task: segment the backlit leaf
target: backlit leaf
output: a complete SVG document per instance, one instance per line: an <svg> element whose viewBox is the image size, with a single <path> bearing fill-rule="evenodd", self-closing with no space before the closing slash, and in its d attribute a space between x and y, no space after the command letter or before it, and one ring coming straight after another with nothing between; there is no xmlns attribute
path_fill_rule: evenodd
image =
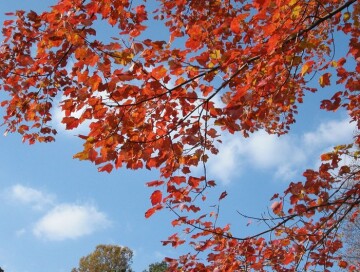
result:
<svg viewBox="0 0 360 272"><path fill-rule="evenodd" d="M106 165L99 168L98 170L99 172L103 172L105 171L109 173L112 171L113 167L113 165L109 163L107 164Z"/></svg>
<svg viewBox="0 0 360 272"><path fill-rule="evenodd" d="M227 196L227 192L225 191L223 192L222 192L219 198L219 200L221 200Z"/></svg>
<svg viewBox="0 0 360 272"><path fill-rule="evenodd" d="M275 201L271 206L272 211L273 209L274 214L279 215L282 211L283 203L279 201Z"/></svg>
<svg viewBox="0 0 360 272"><path fill-rule="evenodd" d="M150 198L151 200L151 202L153 206L158 204L161 203L162 199L162 192L159 190L157 190L153 192Z"/></svg>
<svg viewBox="0 0 360 272"><path fill-rule="evenodd" d="M323 74L321 77L320 75L319 82L321 87L330 86L330 78L331 74L330 73L327 73Z"/></svg>

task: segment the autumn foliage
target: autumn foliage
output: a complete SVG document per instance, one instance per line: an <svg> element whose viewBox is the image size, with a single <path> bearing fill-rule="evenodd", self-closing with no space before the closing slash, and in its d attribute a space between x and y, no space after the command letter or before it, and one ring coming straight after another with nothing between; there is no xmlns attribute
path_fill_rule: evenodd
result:
<svg viewBox="0 0 360 272"><path fill-rule="evenodd" d="M88 255L81 258L79 262L79 268L73 268L70 272L98 272L102 271L117 272L132 272L131 265L132 263L133 251L127 247L123 247L115 245L98 245L94 251Z"/></svg>
<svg viewBox="0 0 360 272"><path fill-rule="evenodd" d="M58 97L64 116L62 121L70 131L86 121L90 122L88 134L79 136L84 142L84 149L75 155L76 159L92 161L100 170L108 172L121 167L159 169L162 177L146 184L155 189L151 196L151 208L144 214L149 217L157 211L167 208L176 216L171 225L182 227L187 236L174 234L163 243L175 246L189 242L194 251L177 259L167 259L171 270L196 271L296 271L313 268L328 271L334 265L354 272L357 268L341 259L337 253L342 246L341 237L336 233L344 218L355 220L359 213L360 193L359 153L360 135L355 133L353 142L335 147L333 152L322 155L322 164L318 170L305 170L303 182L292 182L283 194L274 196L272 207L273 213L267 221L268 227L266 231L247 237L230 233L230 225L221 226L216 223L216 212L201 212L206 198L204 192L217 184L206 175L206 163L209 157L217 154L217 142L221 142L222 131L230 132L235 137L251 137L252 133L260 129L272 134L284 135L295 121L298 105L307 93L320 91L324 87L331 86L320 106L325 112L344 108L353 122L360 128L360 79L360 2L356 0L233 0L229 1L209 0L163 0L146 2L125 0L62 0L42 13L19 11L10 14L3 28L4 41L1 46L0 85L7 98L0 103L5 110L4 123L7 132L17 132L23 135L23 140L30 143L54 141L55 130L52 126L52 110ZM196 176L190 172L195 167L203 169L203 176ZM225 192L219 196L219 202L226 196Z"/></svg>

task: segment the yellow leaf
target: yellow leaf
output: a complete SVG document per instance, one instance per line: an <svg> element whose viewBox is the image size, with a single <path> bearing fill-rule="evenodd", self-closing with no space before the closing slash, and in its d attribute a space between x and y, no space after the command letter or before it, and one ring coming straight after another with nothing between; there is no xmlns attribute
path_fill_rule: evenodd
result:
<svg viewBox="0 0 360 272"><path fill-rule="evenodd" d="M134 54L133 53L125 52L115 52L111 54L115 59L115 63L118 64L125 65L129 64L132 60L134 56Z"/></svg>
<svg viewBox="0 0 360 272"><path fill-rule="evenodd" d="M312 71L312 67L314 63L314 61L310 61L306 62L303 66L301 72L302 77L303 76L308 73L311 73Z"/></svg>
<svg viewBox="0 0 360 272"><path fill-rule="evenodd" d="M292 13L291 17L294 19L299 17L302 7L298 5L294 7Z"/></svg>
<svg viewBox="0 0 360 272"><path fill-rule="evenodd" d="M304 76L307 72L309 69L309 65L306 63L305 63L302 68L301 73L302 76Z"/></svg>
<svg viewBox="0 0 360 272"><path fill-rule="evenodd" d="M319 83L321 87L329 86L330 84L330 78L331 74L330 73L326 73L322 75L319 79Z"/></svg>
<svg viewBox="0 0 360 272"><path fill-rule="evenodd" d="M74 159L76 158L80 160L87 160L88 158L88 153L83 151L84 152L80 152L74 155L73 157Z"/></svg>
<svg viewBox="0 0 360 272"><path fill-rule="evenodd" d="M90 143L91 143L95 142L95 138L91 136L89 137L88 137L86 141Z"/></svg>
<svg viewBox="0 0 360 272"><path fill-rule="evenodd" d="M343 16L345 22L349 20L350 18L351 17L349 12L345 12Z"/></svg>
<svg viewBox="0 0 360 272"><path fill-rule="evenodd" d="M211 59L220 59L221 58L221 54L220 50L214 50L210 55Z"/></svg>

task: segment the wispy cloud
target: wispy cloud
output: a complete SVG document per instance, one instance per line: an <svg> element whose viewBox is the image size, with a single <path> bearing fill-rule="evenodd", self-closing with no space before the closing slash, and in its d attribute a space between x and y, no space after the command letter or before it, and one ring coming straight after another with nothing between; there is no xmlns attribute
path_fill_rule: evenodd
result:
<svg viewBox="0 0 360 272"><path fill-rule="evenodd" d="M304 143L306 146L311 147L321 146L323 147L327 145L342 144L342 141L348 141L350 137L354 134L355 127L355 123L350 124L348 119L342 119L344 120L337 121L335 120L320 124L320 125L316 131L312 132L305 133L303 137Z"/></svg>
<svg viewBox="0 0 360 272"><path fill-rule="evenodd" d="M46 240L59 241L67 239L75 239L87 235L89 235L98 230L103 229L109 226L110 222L105 214L97 210L97 208L91 205L65 204L59 204L42 217L35 225L32 232L38 237Z"/></svg>
<svg viewBox="0 0 360 272"><path fill-rule="evenodd" d="M214 178L226 184L243 174L245 170L259 171L271 171L273 174L273 178L287 181L299 174L303 171L305 167L310 167L315 165L318 157L323 151L336 145L350 142L355 126L346 119L341 120L334 120L322 123L315 131L311 131L300 134L290 134L279 137L275 135L270 135L263 131L256 132L248 138L234 135L224 134L222 140L223 144L219 146L219 155L211 157L207 168L210 175Z"/></svg>
<svg viewBox="0 0 360 272"><path fill-rule="evenodd" d="M20 184L16 184L9 189L9 195L10 199L22 204L29 205L33 208L39 210L41 210L53 204L55 200L55 196L30 187L24 186Z"/></svg>
<svg viewBox="0 0 360 272"><path fill-rule="evenodd" d="M17 204L25 205L42 213L42 216L33 222L32 226L19 229L14 233L18 238L32 232L37 237L41 239L53 241L60 241L68 239L75 239L83 236L92 234L96 231L109 227L111 223L106 214L100 211L92 204L86 204L60 203L56 201L56 196L52 194L46 193L37 189L19 184L17 184L4 190L4 200L10 201ZM39 216L36 212L33 216Z"/></svg>

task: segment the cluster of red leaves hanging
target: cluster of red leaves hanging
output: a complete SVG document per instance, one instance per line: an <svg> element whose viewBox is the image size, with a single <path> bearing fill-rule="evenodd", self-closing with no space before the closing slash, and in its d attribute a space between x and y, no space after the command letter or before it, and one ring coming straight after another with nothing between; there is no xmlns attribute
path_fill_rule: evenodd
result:
<svg viewBox="0 0 360 272"><path fill-rule="evenodd" d="M216 142L220 140L220 129L232 133L241 132L245 137L260 129L279 135L286 133L294 121L298 103L302 103L305 92L314 92L318 90L308 86L308 79L318 72L320 86L334 85L334 80L343 90L332 94L320 107L332 112L341 107L346 108L352 121L359 127L360 5L356 0L324 0L320 1L290 0L177 1L159 0L154 17L149 19L148 10L153 6L145 2L135 7L127 0L61 0L44 13L18 11L9 15L14 18L5 22L3 32L5 39L1 47L0 86L8 95L1 105L5 110L4 122L7 132L19 132L28 143L53 141L56 131L51 126L51 109L60 95L66 129L75 129L86 120L90 122L88 135L79 135L84 141L84 149L74 156L79 159L92 161L103 171L111 172L114 167L160 169L162 178L147 185L157 187L151 196L152 207L147 211L146 218L167 206L177 217L172 223L176 226L183 226L195 251L176 260L168 260L173 270L181 268L185 271L219 271L262 270L291 271L320 265L325 271L337 261L339 267L347 268L348 264L335 255L342 243L336 235L336 229L345 216L359 209L359 185L358 156L359 134L355 135L353 146L341 146L321 158L325 161L318 171L305 171L305 183L291 183L284 196L273 204L273 225L267 230L251 237L243 237L230 234L230 225L216 226L217 210L197 216L206 198L203 191L216 184L206 176L206 162L209 155L217 153ZM171 34L168 42L146 38L146 27L155 20L161 21ZM339 59L331 59L335 42L333 31L348 37L348 51ZM110 32L119 29L117 38L97 40L108 24ZM175 233L164 244L179 245L185 242ZM204 175L200 177L191 176L191 167L204 167ZM344 156L353 157L354 164L339 165ZM199 258L200 251L208 255L204 263ZM266 239L266 233L275 233L275 239Z"/></svg>

